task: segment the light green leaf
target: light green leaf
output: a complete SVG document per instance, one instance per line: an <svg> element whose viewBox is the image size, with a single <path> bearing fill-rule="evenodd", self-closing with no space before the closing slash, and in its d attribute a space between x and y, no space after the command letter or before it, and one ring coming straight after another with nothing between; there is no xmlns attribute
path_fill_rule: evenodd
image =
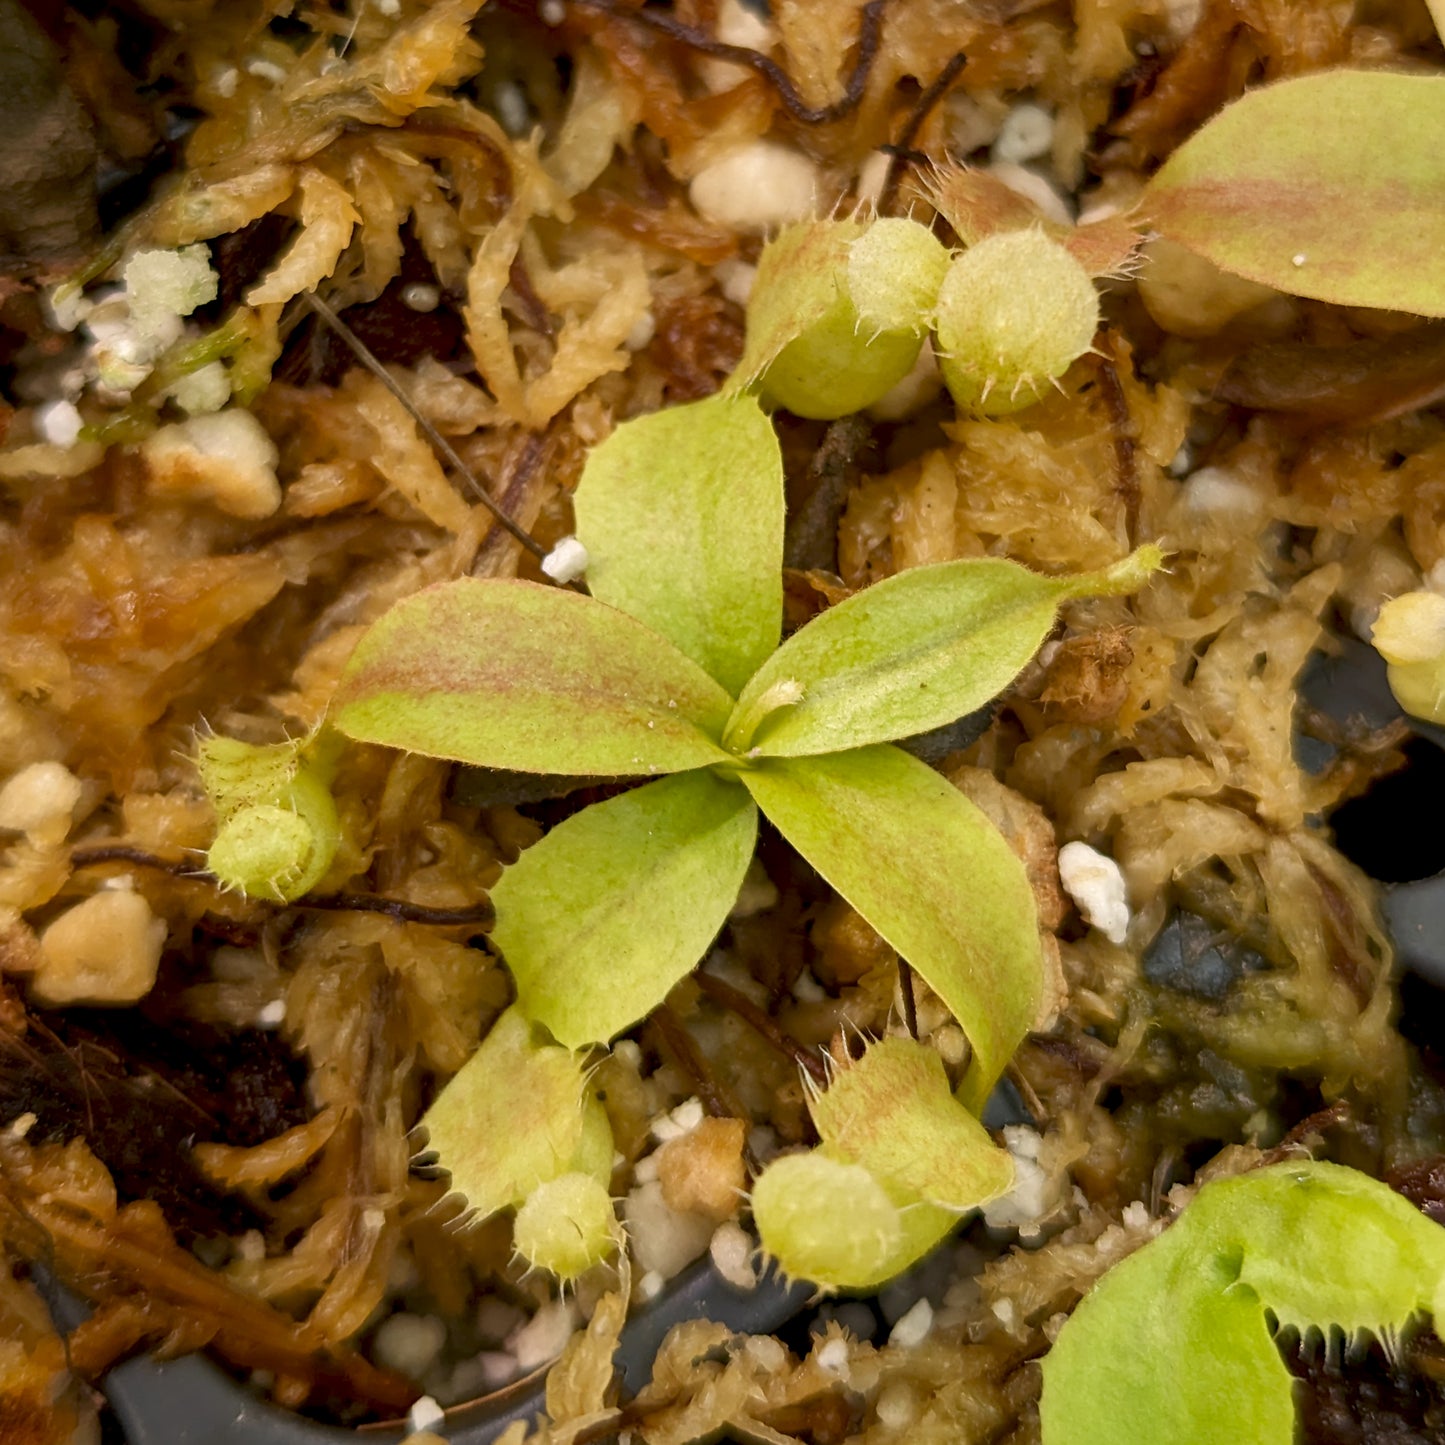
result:
<svg viewBox="0 0 1445 1445"><path fill-rule="evenodd" d="M866 1168L814 1151L783 1156L770 1164L755 1180L749 1203L766 1253L777 1259L784 1273L830 1287L856 1288L855 1281L875 1278L902 1244L901 1212ZM829 1211L828 1201L846 1201L845 1209Z"/></svg>
<svg viewBox="0 0 1445 1445"><path fill-rule="evenodd" d="M980 1123L954 1097L938 1052L912 1039L886 1038L868 1047L860 1059L838 1069L826 1089L810 1098L809 1109L822 1141L838 1156L866 1167L876 1178L901 1186L928 1203L961 1212L1002 1195L1013 1185L1014 1171L1010 1153L996 1146Z"/></svg>
<svg viewBox="0 0 1445 1445"><path fill-rule="evenodd" d="M1189 1249L1177 1226L1112 1268L1081 1302L1043 1362L1044 1386L1040 1409L1043 1445L1112 1445L1147 1440L1152 1445L1288 1445L1294 1440L1293 1382L1270 1335L1262 1307L1248 1290L1231 1291L1232 1271L1227 1260Z"/></svg>
<svg viewBox="0 0 1445 1445"><path fill-rule="evenodd" d="M720 395L627 421L589 455L575 497L576 532L591 556L586 577L591 594L664 635L734 695L778 645L782 616L783 480L781 453L772 426L753 397Z"/></svg>
<svg viewBox="0 0 1445 1445"><path fill-rule="evenodd" d="M1247 94L1216 116L1174 152L1146 189L1145 212L1155 228L1229 271L1292 293L1342 304L1401 310L1428 316L1445 316L1445 172L1439 142L1445 131L1445 77L1337 69L1289 79Z"/></svg>
<svg viewBox="0 0 1445 1445"><path fill-rule="evenodd" d="M916 734L952 721L991 700L1011 682L1048 635L1060 602L1073 596L1131 591L1142 585L1163 559L1158 547L1145 546L1114 567L1098 572L1050 578L1005 560L979 559L939 564L903 572L862 591L816 617L775 652L743 690L724 737L729 748L762 756L800 756L826 753Z"/></svg>
<svg viewBox="0 0 1445 1445"><path fill-rule="evenodd" d="M579 1155L598 1155L598 1139L606 1134L610 1166L610 1132L602 1106L587 1091L583 1060L566 1049L540 1040L533 1026L515 1005L501 1015L477 1051L450 1081L421 1120L429 1148L438 1152L440 1166L450 1172L452 1189L465 1198L469 1210L479 1218L521 1203L541 1183L578 1168Z"/></svg>
<svg viewBox="0 0 1445 1445"><path fill-rule="evenodd" d="M492 936L514 976L521 1008L571 1048L607 1039L648 1014L699 961L734 904L756 840L756 810L744 790L703 770L661 780L577 812L522 854L491 892L497 918Z"/></svg>
<svg viewBox="0 0 1445 1445"><path fill-rule="evenodd" d="M1445 1280L1445 1230L1384 1184L1357 1171L1330 1163L1310 1162L1260 1170L1221 1181L1202 1191L1187 1215L1191 1236L1239 1259L1238 1278L1276 1318L1282 1328L1339 1327L1350 1341L1364 1334L1383 1339L1397 1334L1415 1312L1432 1309Z"/></svg>
<svg viewBox="0 0 1445 1445"><path fill-rule="evenodd" d="M1111 1445L1120 1440L1147 1439L1159 1445L1288 1445L1295 1435L1292 1381L1269 1330L1268 1313L1284 1328L1342 1332L1351 1343L1366 1335L1394 1341L1416 1314L1445 1304L1445 1231L1376 1179L1330 1163L1300 1162L1277 1165L1206 1184L1173 1227L1105 1274L1076 1310L1045 1360L1041 1418L1045 1445Z"/></svg>
<svg viewBox="0 0 1445 1445"><path fill-rule="evenodd" d="M197 767L220 825L206 857L206 867L223 885L240 889L249 896L286 903L302 896L325 878L343 838L340 819L331 790L339 741L330 731L317 735L269 745L255 745L220 735L205 737L197 747Z"/></svg>
<svg viewBox="0 0 1445 1445"><path fill-rule="evenodd" d="M339 730L356 739L483 766L538 772L626 775L682 771L722 760L716 741L732 701L720 685L660 636L619 611L576 593L524 582L467 578L429 588L395 605L363 636L342 674L330 719Z"/></svg>
<svg viewBox="0 0 1445 1445"><path fill-rule="evenodd" d="M975 1054L960 1096L975 1114L1035 1018L1042 990L1042 961L1035 901L1022 865L987 818L935 771L895 747L883 745L823 757L765 761L740 775L766 815L821 874L913 966L962 1024Z"/></svg>
<svg viewBox="0 0 1445 1445"><path fill-rule="evenodd" d="M807 1152L785 1155L771 1163L754 1183L750 1204L763 1247L787 1276L806 1279L826 1289L862 1290L876 1288L922 1258L959 1222L956 1214L919 1201L894 1185L886 1187L862 1166L838 1158L824 1147Z"/></svg>

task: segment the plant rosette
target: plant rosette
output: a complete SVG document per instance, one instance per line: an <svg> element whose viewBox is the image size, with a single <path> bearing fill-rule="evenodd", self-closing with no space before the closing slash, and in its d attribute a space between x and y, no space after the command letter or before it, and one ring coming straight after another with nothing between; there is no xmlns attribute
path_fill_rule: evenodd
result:
<svg viewBox="0 0 1445 1445"><path fill-rule="evenodd" d="M399 603L364 636L342 677L330 723L348 737L492 768L651 781L574 815L524 854L495 887L496 941L516 981L525 1066L482 1048L423 1122L461 1190L490 1207L526 1207L540 1186L554 1184L526 1215L525 1238L554 1239L550 1210L585 1212L599 1258L612 1236L597 1225L602 1150L584 1148L589 1101L578 1051L616 1036L658 1005L720 931L753 853L759 808L823 877L914 967L964 1027L973 1055L960 1089L927 1117L975 1162L994 1146L946 1110L977 1111L1036 1014L1043 978L1033 900L1020 864L987 820L942 778L893 744L974 710L1010 684L1071 597L1137 588L1160 560L1150 547L1099 573L1048 579L1002 559L945 563L900 574L836 605L780 645L783 502L779 445L754 393L820 417L866 405L906 372L930 328L958 405L979 411L1022 406L1084 350L1097 313L1089 279L1124 265L1142 223L1246 279L1333 302L1445 314L1434 134L1445 91L1436 78L1341 70L1279 83L1244 96L1179 148L1146 188L1137 217L1053 230L970 171L940 172L933 197L966 248L953 258L916 222L819 222L784 233L763 254L744 363L724 394L625 423L590 455L576 498L578 536L590 559L589 596L518 581L456 580ZM920 1255L968 1202L929 1166L900 1169L814 1108L823 1145L760 1176L753 1200L766 1245L791 1271L839 1286L866 1287ZM339 837L329 797L330 744L325 733L298 745L206 755L221 829L209 861L218 874L263 897L292 900L320 881ZM564 1138L524 1170L496 1163L465 1099L515 1094L519 1080L552 1067L551 1049L568 1058ZM1378 638L1414 711L1436 707L1436 632L1413 619ZM1020 257L1068 275L1073 317L1062 345L1052 310L1018 311L989 268L1013 275ZM853 1243L804 1219L794 1201L836 1193L861 1199ZM875 1065L870 1054L843 1074L868 1108L882 1108L898 1058ZM1368 246L1340 221L1364 205L1383 219ZM979 1203L1008 1179L980 1166L971 1189ZM581 1256L540 1245L568 1273Z"/></svg>
<svg viewBox="0 0 1445 1445"><path fill-rule="evenodd" d="M962 1211L1009 1187L1008 1161L973 1118L1040 1009L1043 971L1035 902L1021 862L982 813L938 774L892 743L957 719L998 695L1033 656L1068 598L1136 590L1161 561L1150 546L1097 573L1047 578L1003 559L928 565L879 583L822 614L781 644L784 504L780 444L754 397L718 396L626 422L590 454L574 502L591 595L523 581L464 579L434 586L396 605L362 637L340 680L329 721L347 737L493 769L651 780L574 814L526 851L494 887L495 942L516 981L518 1016L563 1053L603 1043L643 1019L702 958L734 903L754 850L759 810L919 973L965 1029L973 1056L956 1100L938 1066L919 1060L931 1124L972 1162L969 1189L938 1162L901 1168L839 1126L814 1167L844 1166L874 1177L887 1248L842 1270L808 1256L792 1270L840 1287L869 1285L916 1259ZM482 1099L519 1097L521 1070L493 1061L486 1044L422 1122L461 1191L493 1208L516 1200L519 1185L478 1174L496 1150L484 1140ZM579 1170L570 1133L527 1185ZM842 1075L861 1096L870 1079L885 1094L897 1086L869 1057ZM789 1232L764 1226L764 1246L790 1264ZM570 1113L583 1112L581 1074L575 1074Z"/></svg>

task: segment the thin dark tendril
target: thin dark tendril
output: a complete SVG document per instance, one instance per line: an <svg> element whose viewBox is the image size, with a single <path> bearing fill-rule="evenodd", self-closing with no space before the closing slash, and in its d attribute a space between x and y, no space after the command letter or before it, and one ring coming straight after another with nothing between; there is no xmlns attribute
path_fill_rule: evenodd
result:
<svg viewBox="0 0 1445 1445"><path fill-rule="evenodd" d="M449 442L417 408L409 396L361 339L329 304L313 293L307 293L304 300L338 334L359 360L405 407L434 448L443 456L503 528L516 540L539 559L547 556L547 550L501 508L481 484Z"/></svg>
<svg viewBox="0 0 1445 1445"><path fill-rule="evenodd" d="M1350 1118L1351 1110L1346 1100L1336 1100L1331 1104L1300 1121L1284 1135L1276 1146L1265 1153L1262 1163L1282 1162L1309 1150L1311 1137L1343 1124Z"/></svg>
<svg viewBox="0 0 1445 1445"><path fill-rule="evenodd" d="M675 1012L665 1003L658 1006L648 1018L648 1022L656 1032L665 1049L692 1082L707 1114L717 1118L746 1118L747 1114L718 1079L690 1033Z"/></svg>
<svg viewBox="0 0 1445 1445"><path fill-rule="evenodd" d="M501 506L506 509L523 499L545 456L547 445L544 434L533 432L528 435L524 447L503 487ZM473 575L481 575L493 553L493 545L500 542L499 534L489 531L479 547L472 566ZM582 590L572 584L567 584L571 590Z"/></svg>
<svg viewBox="0 0 1445 1445"><path fill-rule="evenodd" d="M898 961L899 985L902 998L905 1024L912 1039L916 1041L919 1037L913 969L901 956Z"/></svg>
<svg viewBox="0 0 1445 1445"><path fill-rule="evenodd" d="M939 74L922 93L905 123L896 141L886 148L890 158L878 199L878 212L884 216L891 213L902 178L904 165L917 162L919 154L912 149L913 143L928 116L955 82L967 63L965 54L960 50L954 54Z"/></svg>
<svg viewBox="0 0 1445 1445"><path fill-rule="evenodd" d="M204 879L210 876L187 862L163 859L131 845L116 844L77 848L72 852L70 861L73 868L84 868L115 862L121 862L165 872L177 877L188 877Z"/></svg>
<svg viewBox="0 0 1445 1445"><path fill-rule="evenodd" d="M646 9L631 11L619 9L613 0L572 0L577 5L620 19L636 22L707 55L734 62L754 70L772 86L789 115L804 125L825 125L850 115L861 103L879 47L882 17L887 0L870 0L861 12L857 57L840 99L824 107L807 106L788 74L776 62L756 50L719 41L705 31L685 23L664 12Z"/></svg>
<svg viewBox="0 0 1445 1445"><path fill-rule="evenodd" d="M828 1075L821 1057L788 1035L765 1011L737 989L700 969L692 976L700 991L737 1015L778 1051L808 1073L815 1082L826 1086Z"/></svg>
<svg viewBox="0 0 1445 1445"><path fill-rule="evenodd" d="M454 926L463 925L490 926L494 919L494 909L489 900L471 906L449 909L425 906L408 901L367 894L337 894L318 897L302 897L290 906L302 909L383 913L399 921L414 922L439 926Z"/></svg>
<svg viewBox="0 0 1445 1445"><path fill-rule="evenodd" d="M286 906L307 910L372 912L385 914L397 920L439 926L489 926L494 920L494 910L489 900L462 908L440 908L377 895L345 893L301 898ZM181 861L163 859L133 846L116 844L77 849L70 855L73 868L83 868L118 862L165 872L173 876L220 885L212 874Z"/></svg>

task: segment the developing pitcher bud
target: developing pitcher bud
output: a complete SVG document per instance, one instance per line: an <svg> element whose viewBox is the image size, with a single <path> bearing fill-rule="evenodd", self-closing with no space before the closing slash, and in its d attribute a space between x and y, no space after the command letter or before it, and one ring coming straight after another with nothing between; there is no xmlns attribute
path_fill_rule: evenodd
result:
<svg viewBox="0 0 1445 1445"><path fill-rule="evenodd" d="M512 1238L517 1251L533 1266L547 1270L564 1282L573 1280L611 1255L616 1249L618 1230L612 1202L605 1186L589 1173L570 1172L539 1184L516 1212Z"/></svg>
<svg viewBox="0 0 1445 1445"><path fill-rule="evenodd" d="M877 401L908 373L916 361L947 262L947 252L926 227L905 218L887 218L870 222L853 219L809 222L786 229L764 248L749 305L747 346L736 376L743 386L759 384L765 399L805 417L832 419L855 412Z"/></svg>
<svg viewBox="0 0 1445 1445"><path fill-rule="evenodd" d="M1037 228L993 234L953 258L937 298L936 343L942 377L960 410L987 415L1002 415L1032 404L1090 346L1099 322L1099 300L1092 278L1066 248Z"/></svg>
<svg viewBox="0 0 1445 1445"><path fill-rule="evenodd" d="M790 1277L809 1280L827 1290L874 1289L924 1256L959 1220L958 1214L930 1204L895 1184L882 1182L863 1166L839 1159L824 1146L801 1154L784 1155L769 1165L754 1183L750 1205L764 1251Z"/></svg>
<svg viewBox="0 0 1445 1445"><path fill-rule="evenodd" d="M219 829L207 857L207 868L224 884L257 898L286 903L302 896L322 879L333 861L341 840L340 821L330 787L332 768L328 747L314 739L260 746L218 736L203 740L197 757L201 778L218 816Z"/></svg>

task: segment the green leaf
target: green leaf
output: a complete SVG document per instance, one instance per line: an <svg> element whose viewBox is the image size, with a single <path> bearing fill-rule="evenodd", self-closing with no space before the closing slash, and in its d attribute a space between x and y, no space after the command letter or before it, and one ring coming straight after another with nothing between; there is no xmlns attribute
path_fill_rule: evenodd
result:
<svg viewBox="0 0 1445 1445"><path fill-rule="evenodd" d="M628 775L683 771L723 759L716 742L732 701L720 685L660 636L619 611L576 593L524 582L467 578L431 587L395 605L362 637L341 676L330 721L354 739L484 766L538 772Z"/></svg>
<svg viewBox="0 0 1445 1445"><path fill-rule="evenodd" d="M1332 1164L1312 1162L1264 1169L1219 1182L1202 1191L1192 1208L1191 1235L1239 1259L1238 1282L1252 1290L1283 1328L1337 1327L1352 1341L1364 1334L1379 1338L1396 1336L1415 1312L1432 1309L1445 1282L1445 1231L1388 1186L1355 1170Z"/></svg>
<svg viewBox="0 0 1445 1445"><path fill-rule="evenodd" d="M809 1109L820 1136L837 1156L862 1165L880 1179L898 1185L931 1204L962 1212L1002 1195L1013 1185L1014 1171L1010 1153L997 1147L977 1119L955 1100L941 1059L934 1049L911 1039L887 1038L870 1045L860 1059L838 1069L827 1088L810 1099Z"/></svg>
<svg viewBox="0 0 1445 1445"><path fill-rule="evenodd" d="M781 452L771 425L752 396L716 396L625 422L588 457L575 498L577 534L591 556L586 578L592 595L660 632L734 695L778 645L782 615L783 479Z"/></svg>
<svg viewBox="0 0 1445 1445"><path fill-rule="evenodd" d="M540 1183L518 1210L513 1226L513 1242L518 1253L532 1265L546 1270L568 1283L615 1252L620 1235L607 1185L585 1172L570 1172Z"/></svg>
<svg viewBox="0 0 1445 1445"><path fill-rule="evenodd" d="M973 1046L974 1060L961 1091L965 1105L976 1113L1035 1017L1042 989L1042 961L1035 902L1023 866L987 818L936 772L899 749L883 745L823 757L765 761L740 775L762 809L792 844L873 927L908 960L960 1022Z"/></svg>
<svg viewBox="0 0 1445 1445"><path fill-rule="evenodd" d="M205 737L197 747L197 764L202 783L216 811L219 827L207 855L206 867L223 885L238 888L250 896L284 903L299 898L321 881L330 868L343 838L341 824L331 789L339 740L329 732L270 745L255 745L220 735Z"/></svg>
<svg viewBox="0 0 1445 1445"><path fill-rule="evenodd" d="M520 1007L566 1045L577 1047L611 1037L649 1013L699 961L736 899L756 838L756 810L743 789L704 770L658 781L587 808L557 826L507 870L491 893L497 917L492 936L515 978Z"/></svg>
<svg viewBox="0 0 1445 1445"><path fill-rule="evenodd" d="M1174 152L1147 187L1144 210L1157 230L1236 274L1296 294L1344 304L1445 316L1445 171L1439 148L1445 129L1445 77L1340 69L1289 79L1247 94L1216 116Z"/></svg>
<svg viewBox="0 0 1445 1445"><path fill-rule="evenodd" d="M1227 1260L1197 1254L1179 1234L1181 1223L1111 1269L1078 1306L1043 1362L1044 1386L1040 1409L1043 1445L1114 1445L1138 1441L1158 1445L1288 1445L1294 1440L1293 1381L1268 1330L1264 1311L1249 1291L1231 1292L1232 1274Z"/></svg>
<svg viewBox="0 0 1445 1445"><path fill-rule="evenodd" d="M1206 1184L1173 1227L1108 1272L1082 1301L1043 1363L1042 1425L1044 1445L1111 1445L1120 1440L1148 1439L1156 1445L1230 1445L1243 1439L1263 1445L1288 1445L1295 1435L1292 1382L1269 1330L1268 1315L1294 1330L1342 1331L1351 1344L1366 1334L1392 1343L1416 1313L1445 1304L1445 1231L1380 1182L1336 1164L1305 1162L1282 1164Z"/></svg>
<svg viewBox="0 0 1445 1445"><path fill-rule="evenodd" d="M565 1048L542 1042L520 1009L514 1006L501 1015L479 1048L443 1090L421 1121L429 1148L438 1152L440 1165L450 1172L452 1189L465 1198L469 1210L479 1218L521 1203L541 1183L578 1168L580 1156L596 1156L599 1133L611 1140L604 1110L587 1091L583 1060Z"/></svg>
<svg viewBox="0 0 1445 1445"><path fill-rule="evenodd" d="M747 306L745 350L725 389L732 391L757 385L782 352L811 330L827 324L829 318L852 309L846 291L848 248L866 229L861 221L849 218L838 220L815 220L785 227L763 245Z"/></svg>
<svg viewBox="0 0 1445 1445"><path fill-rule="evenodd" d="M1045 577L1010 561L987 559L943 563L902 572L851 597L812 620L776 651L744 688L724 736L729 748L752 755L794 757L832 752L919 733L955 720L993 698L1013 680L1052 629L1058 604L1071 596L1132 591L1142 584L1163 559L1158 547L1146 546L1109 570L1072 576Z"/></svg>

